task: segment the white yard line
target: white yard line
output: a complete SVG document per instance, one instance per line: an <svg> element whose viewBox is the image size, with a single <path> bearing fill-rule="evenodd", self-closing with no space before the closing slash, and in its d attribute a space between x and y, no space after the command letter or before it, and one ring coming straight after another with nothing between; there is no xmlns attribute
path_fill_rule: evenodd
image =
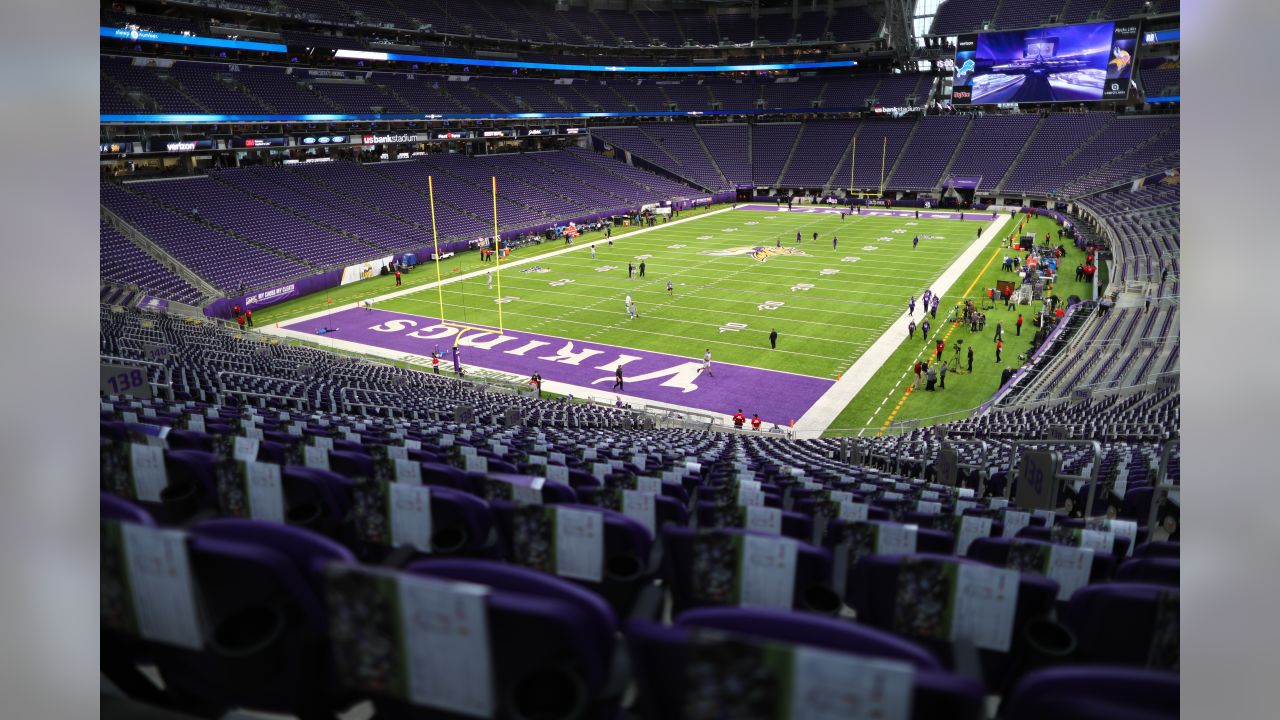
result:
<svg viewBox="0 0 1280 720"><path fill-rule="evenodd" d="M903 313L889 327L857 360L825 394L797 421L795 428L798 438L810 438L820 436L870 380L885 364L906 338L902 335L910 318L909 313ZM938 296L945 297L955 283L974 261L980 257L992 239L1002 234L1012 216L1002 215L1004 222L987 226L981 236L974 241L954 263L943 272L932 286Z"/></svg>

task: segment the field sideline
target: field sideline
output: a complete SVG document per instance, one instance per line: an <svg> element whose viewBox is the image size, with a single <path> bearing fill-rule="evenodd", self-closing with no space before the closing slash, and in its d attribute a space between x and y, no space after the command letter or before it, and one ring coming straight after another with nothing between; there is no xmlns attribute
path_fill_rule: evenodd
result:
<svg viewBox="0 0 1280 720"><path fill-rule="evenodd" d="M694 215L635 234L617 234L611 247L599 237L580 239L568 253L558 241L515 252L510 259L526 261L503 269L490 291L484 272L465 278L467 271L492 269L472 257L452 258L441 265L464 276L441 287L448 321L497 328L500 304L507 351L464 350L463 362L519 374L526 369L486 361L514 353L516 335L547 349L546 366L532 365L549 382L611 399L610 353L627 365L626 399L689 408L715 414L730 414L740 407L774 422L789 422L807 399L822 393L904 314L907 297L917 296L955 262L991 219L942 219L925 210L920 219L869 214L846 217L814 211L787 213L770 205ZM408 276L424 288L375 302L380 318L422 318L403 328L420 342L397 340L409 354L428 355L437 345L447 350L453 340L424 342L423 331L440 315L434 268L428 264ZM885 391L892 389L904 344L831 425L838 428L861 427L881 420L866 407L870 399L879 411ZM300 336L317 323L288 319L318 309L315 296L256 313L260 326L274 320ZM336 289L335 307L354 298L382 297L395 288L385 276ZM352 341L359 318L350 315L338 332L325 338L391 346L382 334ZM984 268L965 268L951 292L958 292L976 279ZM698 377L702 353L712 351L714 378ZM591 352L591 365L555 353ZM637 307L637 318L629 318L624 299L629 293ZM956 299L944 296L935 328ZM769 349L769 330L779 332L778 349ZM987 263L990 253L983 249L974 265ZM806 399L781 400L792 389ZM627 277L627 262L637 265L636 277ZM666 362L646 368L650 354ZM638 278L639 262L647 264L645 278ZM918 248L911 245L916 234L923 236Z"/></svg>

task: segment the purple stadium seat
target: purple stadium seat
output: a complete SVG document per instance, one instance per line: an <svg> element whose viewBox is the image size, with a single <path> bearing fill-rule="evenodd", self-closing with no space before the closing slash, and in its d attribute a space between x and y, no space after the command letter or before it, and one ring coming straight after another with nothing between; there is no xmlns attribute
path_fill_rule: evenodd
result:
<svg viewBox="0 0 1280 720"><path fill-rule="evenodd" d="M663 530L664 552L664 577L671 590L674 611L678 613L701 604L696 598L694 588L694 540L700 535L714 535L741 536L748 535L767 536L759 532L735 528L726 528L700 533L688 529L669 526ZM792 608L831 615L839 611L840 599L830 586L831 553L827 550L804 542L798 542Z"/></svg>
<svg viewBox="0 0 1280 720"><path fill-rule="evenodd" d="M1164 668L1176 667L1178 651L1178 589L1161 585L1133 582L1116 582L1083 587L1074 594L1063 615L1064 622L1076 634L1080 661L1097 662Z"/></svg>
<svg viewBox="0 0 1280 720"><path fill-rule="evenodd" d="M854 609L860 622L893 631L898 599L899 572L907 560L933 560L945 564L958 565L977 561L948 556L916 554L912 556L870 555L861 559L849 578L853 593L850 604ZM983 675L989 688L1003 687L1011 672L1016 671L1009 660L1017 656L1024 641L1023 632L1031 620L1050 616L1058 593L1058 584L1048 578L1024 574L1019 576L1017 599L1012 628L1012 638L1009 653L986 649L978 649ZM952 660L952 643L938 640L920 640L922 644L950 664Z"/></svg>
<svg viewBox="0 0 1280 720"><path fill-rule="evenodd" d="M898 644L869 633L869 629L816 617L811 619L832 623L820 627L797 615L793 626L784 613L776 613L780 618L751 625L742 639L809 646L828 650L917 663L914 675L910 717L920 720L945 717L960 720L976 720L982 716L983 690L976 681L933 669L909 643ZM694 630L703 627L742 626L739 621L730 620L727 615L706 617L696 615L684 614L676 628L643 621L629 622L625 629L639 692L638 705L639 716L645 720L680 720L685 717L686 695L690 689L687 665L690 658L690 643ZM692 619L684 623L684 618L691 615Z"/></svg>
<svg viewBox="0 0 1280 720"><path fill-rule="evenodd" d="M1011 720L1110 720L1121 717L1134 720L1174 720L1180 716L1179 679L1176 673L1103 665L1088 665L1047 668L1030 673L1023 677L1002 708L1002 716Z"/></svg>

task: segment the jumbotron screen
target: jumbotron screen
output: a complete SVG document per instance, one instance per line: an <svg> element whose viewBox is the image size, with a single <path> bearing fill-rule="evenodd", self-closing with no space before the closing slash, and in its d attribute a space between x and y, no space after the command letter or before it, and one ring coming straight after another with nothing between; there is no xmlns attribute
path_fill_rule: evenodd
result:
<svg viewBox="0 0 1280 720"><path fill-rule="evenodd" d="M1122 100L1127 97L1136 55L1139 26L1137 21L1085 24L960 36L957 40L952 97L952 104L1034 103Z"/></svg>

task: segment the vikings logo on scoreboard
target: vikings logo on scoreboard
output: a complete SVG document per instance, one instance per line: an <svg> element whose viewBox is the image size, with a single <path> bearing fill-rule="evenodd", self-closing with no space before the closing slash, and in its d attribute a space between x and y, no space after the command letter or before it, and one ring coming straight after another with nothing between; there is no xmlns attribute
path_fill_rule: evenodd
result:
<svg viewBox="0 0 1280 720"><path fill-rule="evenodd" d="M758 261L763 262L774 255L807 256L805 252L795 248L789 247L744 246L725 249L703 251L699 254L722 257L727 256L748 255Z"/></svg>

